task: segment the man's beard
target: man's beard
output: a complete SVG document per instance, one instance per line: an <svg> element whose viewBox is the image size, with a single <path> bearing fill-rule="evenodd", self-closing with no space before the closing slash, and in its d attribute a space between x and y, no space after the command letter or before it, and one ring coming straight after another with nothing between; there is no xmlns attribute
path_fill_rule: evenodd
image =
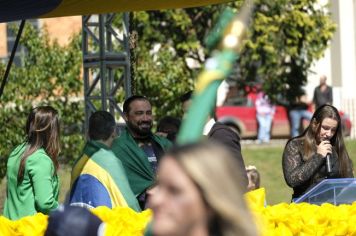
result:
<svg viewBox="0 0 356 236"><path fill-rule="evenodd" d="M127 125L130 130L134 133L134 135L140 138L149 136L151 134L152 122L140 122L136 125L129 121L127 121ZM141 126L146 125L143 127Z"/></svg>

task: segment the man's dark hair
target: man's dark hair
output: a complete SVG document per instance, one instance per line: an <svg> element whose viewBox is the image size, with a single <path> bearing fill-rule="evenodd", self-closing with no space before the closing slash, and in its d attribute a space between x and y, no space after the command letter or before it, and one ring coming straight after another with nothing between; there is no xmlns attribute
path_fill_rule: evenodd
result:
<svg viewBox="0 0 356 236"><path fill-rule="evenodd" d="M134 95L126 99L123 105L123 112L125 113L129 113L130 109L130 104L135 101L138 100L145 100L149 102L149 101L146 97L139 95Z"/></svg>
<svg viewBox="0 0 356 236"><path fill-rule="evenodd" d="M165 132L169 133L171 131L178 131L180 127L181 123L180 119L170 116L164 116L159 122L157 126L157 131L160 132Z"/></svg>
<svg viewBox="0 0 356 236"><path fill-rule="evenodd" d="M114 118L109 112L105 111L96 111L90 116L89 121L89 127L88 134L90 139L93 140L106 140L108 139L115 129L116 123Z"/></svg>
<svg viewBox="0 0 356 236"><path fill-rule="evenodd" d="M179 99L181 103L185 103L184 102L191 99L192 97L193 91L191 90L187 92L180 96L180 99Z"/></svg>
<svg viewBox="0 0 356 236"><path fill-rule="evenodd" d="M177 118L170 116L164 116L159 122L157 126L157 132L162 132L167 134L166 138L173 142L175 142L177 134L178 134L181 123L181 120Z"/></svg>

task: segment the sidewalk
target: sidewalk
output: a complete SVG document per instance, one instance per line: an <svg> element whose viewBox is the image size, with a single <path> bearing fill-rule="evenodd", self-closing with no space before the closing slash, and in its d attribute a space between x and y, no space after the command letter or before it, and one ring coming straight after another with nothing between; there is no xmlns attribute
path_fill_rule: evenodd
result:
<svg viewBox="0 0 356 236"><path fill-rule="evenodd" d="M263 148L270 147L284 147L288 140L289 139L271 139L269 143L257 143L257 140L251 139L245 139L241 140L241 145L242 149L246 148L253 149Z"/></svg>

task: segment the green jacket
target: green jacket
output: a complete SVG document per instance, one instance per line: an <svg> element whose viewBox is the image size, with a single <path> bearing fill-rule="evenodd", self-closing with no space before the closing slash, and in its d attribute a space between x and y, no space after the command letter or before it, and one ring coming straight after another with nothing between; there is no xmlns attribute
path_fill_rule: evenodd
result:
<svg viewBox="0 0 356 236"><path fill-rule="evenodd" d="M132 190L137 197L140 194L153 184L155 180L155 175L145 153L137 144L129 132L126 128L119 137L115 139L112 146L112 150L117 157L122 161L124 167ZM171 142L168 139L152 134L151 138L164 150L172 146Z"/></svg>
<svg viewBox="0 0 356 236"><path fill-rule="evenodd" d="M39 149L27 158L25 165L24 176L23 180L19 185L17 181L18 172L21 158L27 146L25 142L15 148L10 155L7 164L7 195L4 207L4 216L12 220L16 220L25 216L33 215L40 212L47 214L53 209L58 208L59 181L58 176L53 173L55 173L55 168L52 161L43 149Z"/></svg>

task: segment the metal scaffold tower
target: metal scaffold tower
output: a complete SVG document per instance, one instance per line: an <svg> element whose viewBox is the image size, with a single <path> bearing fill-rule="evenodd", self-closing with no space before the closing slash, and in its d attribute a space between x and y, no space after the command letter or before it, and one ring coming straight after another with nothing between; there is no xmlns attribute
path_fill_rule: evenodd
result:
<svg viewBox="0 0 356 236"><path fill-rule="evenodd" d="M119 94L126 98L131 95L131 82L130 59L129 30L129 13L115 13L113 14L108 14L83 16L82 20L83 36L82 42L83 58L84 97L85 103L85 134L87 130L89 118L92 113L97 110L104 110L109 111L112 115L118 114L122 115L122 111L117 102Z"/></svg>

